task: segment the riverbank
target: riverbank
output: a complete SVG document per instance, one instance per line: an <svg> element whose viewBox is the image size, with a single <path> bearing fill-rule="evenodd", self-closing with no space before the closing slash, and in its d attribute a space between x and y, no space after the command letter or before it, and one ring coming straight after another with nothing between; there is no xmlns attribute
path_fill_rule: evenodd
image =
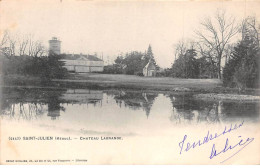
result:
<svg viewBox="0 0 260 168"><path fill-rule="evenodd" d="M95 89L115 89L138 90L150 91L171 92L187 92L210 93L233 94L237 94L238 90L234 88L228 88L222 87L222 82L217 79L184 79L165 77L142 77L133 75L111 74L98 74L90 73L88 74L72 74L66 79L54 79L50 81L42 81L42 79L34 77L17 76L13 76L9 75L2 78L1 86L24 86L28 87L61 88L82 89L86 88ZM255 95L259 95L259 89L248 89L242 94Z"/></svg>
<svg viewBox="0 0 260 168"><path fill-rule="evenodd" d="M197 94L193 96L194 98L199 99L213 101L211 100L226 101L251 101L249 102L254 101L260 101L260 96L247 95L233 94L218 94L212 93L208 93L206 94Z"/></svg>

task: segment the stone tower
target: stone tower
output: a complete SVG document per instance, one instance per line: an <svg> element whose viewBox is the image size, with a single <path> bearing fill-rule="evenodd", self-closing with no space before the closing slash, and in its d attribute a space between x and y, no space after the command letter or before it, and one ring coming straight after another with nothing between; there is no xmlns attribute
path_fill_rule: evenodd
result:
<svg viewBox="0 0 260 168"><path fill-rule="evenodd" d="M49 42L49 51L59 55L61 51L61 41L56 38L58 37L52 37L51 41L50 39Z"/></svg>

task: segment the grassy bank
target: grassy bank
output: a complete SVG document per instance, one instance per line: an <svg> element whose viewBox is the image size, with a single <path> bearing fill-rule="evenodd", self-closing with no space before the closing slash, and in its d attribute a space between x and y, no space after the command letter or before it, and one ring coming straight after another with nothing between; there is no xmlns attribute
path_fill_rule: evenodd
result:
<svg viewBox="0 0 260 168"><path fill-rule="evenodd" d="M132 75L110 74L98 74L91 73L87 74L73 74L68 77L68 79L54 79L50 81L43 81L42 79L34 77L8 76L4 76L2 79L3 81L1 85L8 86L29 86L48 87L71 88L82 88L105 89L124 89L147 90L153 91L188 92L215 93L237 93L239 90L232 88L226 88L222 87L222 82L217 79L184 79L165 77L141 77ZM259 93L259 89L247 89L245 94L249 94L256 95Z"/></svg>
<svg viewBox="0 0 260 168"><path fill-rule="evenodd" d="M68 79L58 80L52 80L61 84L66 84L69 86L74 84L90 86L96 85L105 88L129 88L146 90L147 89L159 90L176 91L189 91L201 89L212 89L221 86L221 82L216 79L181 79L166 77L142 77L133 75L109 74L82 74L78 75L72 76Z"/></svg>

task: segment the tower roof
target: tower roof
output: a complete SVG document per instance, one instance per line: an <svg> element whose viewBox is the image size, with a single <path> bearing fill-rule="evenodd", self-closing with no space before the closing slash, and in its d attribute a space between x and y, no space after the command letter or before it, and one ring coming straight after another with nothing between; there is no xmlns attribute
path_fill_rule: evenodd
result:
<svg viewBox="0 0 260 168"><path fill-rule="evenodd" d="M51 42L55 42L53 41L58 42L62 42L56 37L52 37L52 39L48 41Z"/></svg>

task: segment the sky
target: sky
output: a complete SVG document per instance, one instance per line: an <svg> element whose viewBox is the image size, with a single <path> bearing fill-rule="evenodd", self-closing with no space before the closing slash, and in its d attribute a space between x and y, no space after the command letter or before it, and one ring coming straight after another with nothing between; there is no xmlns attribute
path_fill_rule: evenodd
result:
<svg viewBox="0 0 260 168"><path fill-rule="evenodd" d="M33 34L35 39L42 41L45 46L48 47L48 40L54 36L59 38L62 42L61 47L62 52L67 53L75 53L92 54L96 52L100 56L103 52L103 58L111 63L117 56L120 52L140 51L144 52L150 43L151 44L155 59L158 65L164 68L170 67L174 60L174 52L173 45L183 38L196 39L193 31L199 27L199 22L207 16L213 16L218 8L226 10L227 14L235 16L238 21L249 15L253 15L259 18L260 14L260 2L254 1L171 1L164 2L160 1L111 1L57 0L2 0L0 3L0 33L6 30L19 35Z"/></svg>

